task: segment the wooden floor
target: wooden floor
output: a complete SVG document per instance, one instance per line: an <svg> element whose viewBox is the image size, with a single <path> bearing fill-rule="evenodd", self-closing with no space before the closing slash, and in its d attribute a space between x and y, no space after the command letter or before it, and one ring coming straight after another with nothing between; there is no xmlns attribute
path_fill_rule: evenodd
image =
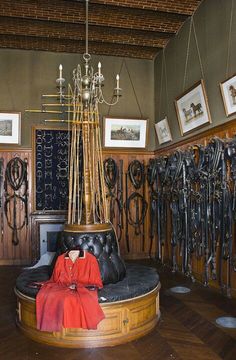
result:
<svg viewBox="0 0 236 360"><path fill-rule="evenodd" d="M63 349L50 347L33 342L22 335L15 325L15 298L13 290L15 279L22 269L18 267L0 266L0 282L1 286L0 299L0 360L39 360L43 359L58 360L75 360L79 359L90 360L155 360L159 359L212 360L224 359L231 360L236 360L236 330L226 330L215 325L214 320L219 316L229 315L236 316L236 299L225 299L222 295L199 284L193 283L180 275L175 275L163 267L158 269L162 285L160 302L161 308L161 319L154 331L141 339L130 343L112 348L88 349ZM185 295L173 295L168 289L176 285L182 285L190 287L192 291ZM155 262L147 261L141 262L155 267Z"/></svg>

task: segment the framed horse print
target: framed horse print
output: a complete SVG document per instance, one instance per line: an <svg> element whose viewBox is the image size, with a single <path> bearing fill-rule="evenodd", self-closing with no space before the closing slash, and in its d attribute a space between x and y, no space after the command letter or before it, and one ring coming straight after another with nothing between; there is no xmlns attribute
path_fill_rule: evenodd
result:
<svg viewBox="0 0 236 360"><path fill-rule="evenodd" d="M146 144L148 129L148 119L133 119L113 118L105 117L103 124L103 141L104 147L117 148L145 148Z"/></svg>
<svg viewBox="0 0 236 360"><path fill-rule="evenodd" d="M165 117L164 119L160 121L155 124L156 133L157 135L158 141L160 145L165 143L168 142L172 141L172 137L168 122L167 118Z"/></svg>
<svg viewBox="0 0 236 360"><path fill-rule="evenodd" d="M220 87L224 105L225 110L227 117L231 115L232 114L236 113L236 74L231 77L225 80L224 82L220 83Z"/></svg>
<svg viewBox="0 0 236 360"><path fill-rule="evenodd" d="M15 144L20 145L21 137L20 138L21 132L21 113L19 112L4 112L0 111L0 144Z"/></svg>
<svg viewBox="0 0 236 360"><path fill-rule="evenodd" d="M208 123L211 123L211 118L207 98L204 84L203 80L200 80L183 94L175 100L175 106L182 136Z"/></svg>

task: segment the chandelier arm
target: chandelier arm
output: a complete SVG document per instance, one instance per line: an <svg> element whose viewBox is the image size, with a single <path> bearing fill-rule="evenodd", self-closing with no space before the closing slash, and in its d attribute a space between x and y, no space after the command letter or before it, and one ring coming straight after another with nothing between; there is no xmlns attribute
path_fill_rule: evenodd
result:
<svg viewBox="0 0 236 360"><path fill-rule="evenodd" d="M100 104L104 103L105 104L109 106L112 106L117 104L119 100L119 96L116 96L116 100L115 101L111 103L107 102L104 98L102 98L102 102L99 101Z"/></svg>
<svg viewBox="0 0 236 360"><path fill-rule="evenodd" d="M117 94L113 94L113 98L116 97L116 100L115 101L110 103L106 101L103 95L103 93L101 89L100 89L99 93L97 97L97 100L99 104L103 104L103 103L109 106L112 106L117 104L119 100L119 95ZM115 87L115 90L119 90L121 89L116 89Z"/></svg>

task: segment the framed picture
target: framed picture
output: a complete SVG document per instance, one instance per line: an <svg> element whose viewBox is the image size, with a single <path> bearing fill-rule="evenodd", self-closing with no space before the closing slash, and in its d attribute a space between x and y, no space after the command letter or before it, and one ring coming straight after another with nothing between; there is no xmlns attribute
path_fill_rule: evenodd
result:
<svg viewBox="0 0 236 360"><path fill-rule="evenodd" d="M21 118L21 114L20 112L14 113L16 112L0 112L0 144L20 144L20 134Z"/></svg>
<svg viewBox="0 0 236 360"><path fill-rule="evenodd" d="M159 144L162 144L167 142L172 141L172 137L169 126L167 118L164 118L164 119L156 123L155 126L157 136Z"/></svg>
<svg viewBox="0 0 236 360"><path fill-rule="evenodd" d="M146 144L147 130L148 120L132 119L111 118L105 117L103 127L104 130L103 135L104 143L104 147L121 148L145 148Z"/></svg>
<svg viewBox="0 0 236 360"><path fill-rule="evenodd" d="M229 116L234 113L236 113L236 74L226 80L220 84L220 87L224 105L225 111L227 116Z"/></svg>
<svg viewBox="0 0 236 360"><path fill-rule="evenodd" d="M199 127L211 122L210 112L209 109L203 80L201 80L175 100L175 105L178 119L182 136L187 133L194 130Z"/></svg>

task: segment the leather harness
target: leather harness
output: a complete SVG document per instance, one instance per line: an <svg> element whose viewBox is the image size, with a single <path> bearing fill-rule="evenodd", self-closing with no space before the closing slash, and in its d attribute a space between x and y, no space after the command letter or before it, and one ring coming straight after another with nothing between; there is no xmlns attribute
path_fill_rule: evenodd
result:
<svg viewBox="0 0 236 360"><path fill-rule="evenodd" d="M192 273L192 259L194 254L198 259L203 259L204 267L204 285L208 285L210 279L217 279L223 292L230 296L231 280L231 270L236 271L236 258L233 254L232 240L233 236L233 224L236 220L236 138L223 140L214 136L206 146L200 145L195 145L185 150L178 150L166 157L160 157L149 161L147 176L150 198L150 254L152 249L155 232L157 233L157 251L156 258L163 263L166 233L167 220L171 230L172 270L177 271L177 255L181 260L181 271L194 279ZM216 259L219 252L219 268L216 267ZM226 264L226 276L223 272Z"/></svg>

